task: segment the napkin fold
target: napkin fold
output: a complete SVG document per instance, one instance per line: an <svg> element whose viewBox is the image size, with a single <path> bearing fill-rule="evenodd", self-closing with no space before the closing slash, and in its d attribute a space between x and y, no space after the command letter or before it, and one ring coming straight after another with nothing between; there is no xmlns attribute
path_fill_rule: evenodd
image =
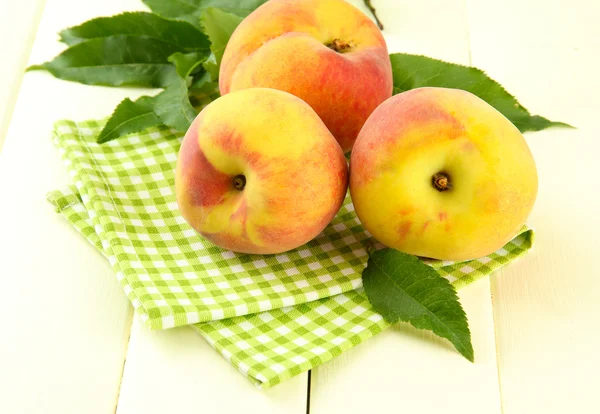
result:
<svg viewBox="0 0 600 414"><path fill-rule="evenodd" d="M94 143L105 121L60 121L55 126L53 137L75 185L48 193L48 199L67 220L109 260L136 311L152 330L190 324L226 359L257 386L266 388L323 363L382 331L389 326L371 307L361 286L361 273L367 259L365 247L375 242L362 227L355 214L349 196L335 219L316 240L291 252L279 255L263 256L238 254L218 248L203 240L183 219L179 213L173 192L174 168L181 136L166 128L154 128L101 145ZM511 242L491 255L462 263L435 261L429 263L457 287L463 287L526 253L532 247L533 231L524 228Z"/></svg>

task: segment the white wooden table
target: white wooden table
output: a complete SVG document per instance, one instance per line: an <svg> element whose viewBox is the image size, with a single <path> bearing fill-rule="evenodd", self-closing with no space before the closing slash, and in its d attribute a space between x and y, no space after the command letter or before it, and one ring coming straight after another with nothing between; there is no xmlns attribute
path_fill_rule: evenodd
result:
<svg viewBox="0 0 600 414"><path fill-rule="evenodd" d="M385 25L391 51L418 53L483 68L516 95L532 112L576 125L578 130L550 130L527 135L539 168L540 192L530 223L538 230L535 251L517 263L459 292L473 332L476 362L472 365L439 341L402 324L318 368L264 392L254 388L189 328L151 333L138 323L107 262L46 204L45 193L70 181L49 138L52 123L59 118L84 119L106 116L123 97L144 95L145 90L90 87L58 80L43 72L21 73L27 64L43 62L62 50L55 34L61 29L93 17L144 8L139 0L3 0L0 4L0 299L0 413L219 413L310 413L314 414L379 412L426 413L599 413L600 367L600 273L595 263L600 204L596 167L600 146L598 115L600 111L600 2L589 0L373 0Z"/></svg>

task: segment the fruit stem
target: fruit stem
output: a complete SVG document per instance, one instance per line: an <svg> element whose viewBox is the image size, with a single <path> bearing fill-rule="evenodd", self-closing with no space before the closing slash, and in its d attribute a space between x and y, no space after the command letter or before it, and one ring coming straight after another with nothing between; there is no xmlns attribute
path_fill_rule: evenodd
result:
<svg viewBox="0 0 600 414"><path fill-rule="evenodd" d="M376 10L373 5L372 6L371 0L364 0L364 2L366 6L370 11L375 19L378 26L380 30L384 30L384 26L383 25L379 19L376 13Z"/></svg>
<svg viewBox="0 0 600 414"><path fill-rule="evenodd" d="M432 185L436 190L440 191L440 192L449 190L453 188L450 178L447 173L443 172L438 172L432 176Z"/></svg>
<svg viewBox="0 0 600 414"><path fill-rule="evenodd" d="M376 250L376 248L374 244L370 244L366 246L366 251L369 257L373 256L372 255Z"/></svg>
<svg viewBox="0 0 600 414"><path fill-rule="evenodd" d="M348 51L354 46L349 42L347 42L336 38L330 43L326 44L326 46L338 53L343 53Z"/></svg>
<svg viewBox="0 0 600 414"><path fill-rule="evenodd" d="M233 179L233 184L234 188L240 191L242 191L244 188L246 184L246 181L245 176L240 174L240 175L235 176Z"/></svg>

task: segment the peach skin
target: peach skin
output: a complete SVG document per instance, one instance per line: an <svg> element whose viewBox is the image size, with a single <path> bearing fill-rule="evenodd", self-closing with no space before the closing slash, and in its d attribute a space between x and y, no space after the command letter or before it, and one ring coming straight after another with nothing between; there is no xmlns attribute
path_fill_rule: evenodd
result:
<svg viewBox="0 0 600 414"><path fill-rule="evenodd" d="M184 137L177 162L175 185L178 204L184 218L204 237L220 247L238 252L263 254L278 253L293 249L313 239L327 226L339 209L346 193L348 174L345 159L341 148L315 112L304 102L291 94L273 89L255 88L232 93L213 101L199 114Z"/></svg>
<svg viewBox="0 0 600 414"><path fill-rule="evenodd" d="M438 88L419 88L394 96L377 108L366 122L358 137L351 156L350 169L350 192L357 215L367 230L382 243L406 253L445 260L465 260L485 256L497 250L514 237L527 218L535 202L538 183L535 163L525 140L517 128L498 111L476 96L461 90Z"/></svg>
<svg viewBox="0 0 600 414"><path fill-rule="evenodd" d="M336 138L345 152L350 150L364 122L377 106L392 95L392 72L386 44L378 27L358 9L342 0L271 0L262 5L241 22L229 40L220 67L219 84L222 95L238 90L254 87L266 87L286 91L300 97L313 108Z"/></svg>

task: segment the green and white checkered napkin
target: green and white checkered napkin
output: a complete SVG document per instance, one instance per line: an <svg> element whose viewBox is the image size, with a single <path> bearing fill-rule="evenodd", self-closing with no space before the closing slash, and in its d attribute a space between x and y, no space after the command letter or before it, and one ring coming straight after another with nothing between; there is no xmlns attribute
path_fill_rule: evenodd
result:
<svg viewBox="0 0 600 414"><path fill-rule="evenodd" d="M264 256L237 254L211 245L194 232L179 214L173 190L174 168L181 137L166 128L155 128L101 145L94 143L103 121L72 122L62 120L55 125L54 140L76 185L49 193L48 198L76 229L108 258L136 311L153 330L191 324L221 355L258 386L266 388L329 360L389 326L370 306L361 287L361 273L367 258L365 247L374 242L360 224L348 198L333 222L319 237L307 245L282 255ZM480 259L459 263L435 261L431 263L458 288L466 285L524 254L532 245L533 232L524 228L522 233L494 254Z"/></svg>

